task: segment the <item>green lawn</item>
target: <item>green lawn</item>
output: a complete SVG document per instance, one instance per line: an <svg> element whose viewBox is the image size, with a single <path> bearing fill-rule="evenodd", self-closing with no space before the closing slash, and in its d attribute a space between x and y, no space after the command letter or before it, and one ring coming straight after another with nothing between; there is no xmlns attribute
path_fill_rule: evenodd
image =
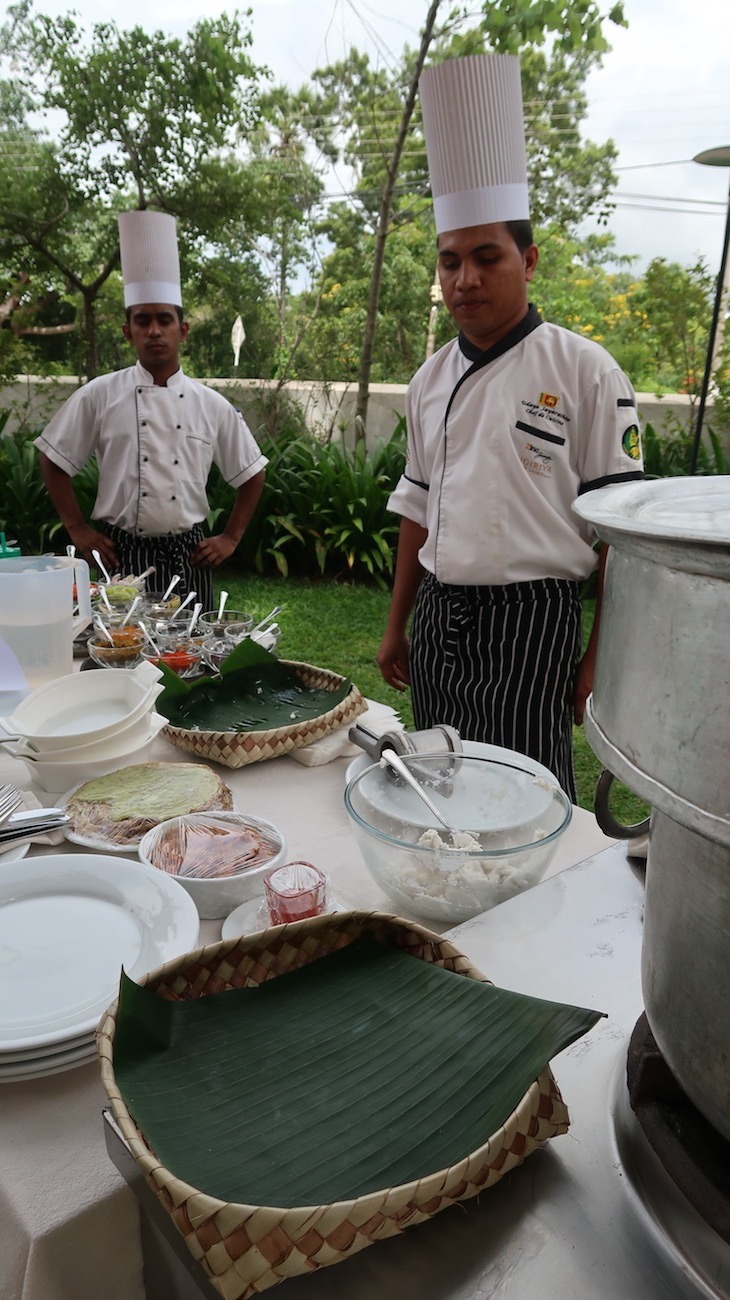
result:
<svg viewBox="0 0 730 1300"><path fill-rule="evenodd" d="M243 609L262 619L276 604L284 607L277 620L283 632L277 652L286 658L304 661L334 670L352 678L367 697L389 704L398 710L406 727L413 727L410 696L395 691L384 682L375 663L375 656L387 615L389 593L365 586L278 578L266 579L249 575L241 576L238 570L227 570L218 575L216 586L217 596L223 588L229 592L229 607ZM579 805L592 810L594 788L602 766L590 749L581 728L574 731L575 763ZM622 820L632 823L645 815L645 806L633 793L618 787L612 800L612 810ZM592 619L592 608L586 608L588 619Z"/></svg>

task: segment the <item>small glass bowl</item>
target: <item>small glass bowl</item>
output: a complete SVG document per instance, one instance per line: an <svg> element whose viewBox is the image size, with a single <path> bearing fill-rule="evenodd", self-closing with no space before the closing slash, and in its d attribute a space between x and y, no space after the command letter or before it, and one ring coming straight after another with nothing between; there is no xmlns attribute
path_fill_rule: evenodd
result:
<svg viewBox="0 0 730 1300"><path fill-rule="evenodd" d="M160 645L161 655L147 649L144 653L144 658L156 666L163 664L174 672L181 678L186 678L194 676L200 673L203 653L203 647L193 641L183 640L177 640L174 645L164 646Z"/></svg>
<svg viewBox="0 0 730 1300"><path fill-rule="evenodd" d="M219 619L217 611L207 611L199 616L197 627L207 636L212 635L218 637L235 636L239 639L249 632L254 624L253 616L244 612L229 609L225 609Z"/></svg>
<svg viewBox="0 0 730 1300"><path fill-rule="evenodd" d="M147 592L144 596L142 608L145 614L149 619L163 621L170 618L177 610L181 603L182 596L175 589L165 601L163 592Z"/></svg>
<svg viewBox="0 0 730 1300"><path fill-rule="evenodd" d="M108 642L100 631L87 640L87 651L92 660L100 666L114 668L133 668L143 661L144 655L145 638L141 629L135 625L128 625L124 628L111 626L109 629L114 641L113 645Z"/></svg>
<svg viewBox="0 0 730 1300"><path fill-rule="evenodd" d="M210 635L203 640L203 654L205 661L216 673L223 662L230 654L234 647L232 642L226 638Z"/></svg>

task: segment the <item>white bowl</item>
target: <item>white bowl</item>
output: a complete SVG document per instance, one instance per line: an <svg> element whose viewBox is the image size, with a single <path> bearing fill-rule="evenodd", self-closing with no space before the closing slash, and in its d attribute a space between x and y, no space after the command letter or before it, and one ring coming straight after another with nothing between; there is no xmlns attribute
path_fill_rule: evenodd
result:
<svg viewBox="0 0 730 1300"><path fill-rule="evenodd" d="M145 663L133 670L107 669L102 672L75 673L58 679L34 690L17 707L11 717L0 721L10 734L19 734L45 751L64 749L76 744L89 743L115 734L120 725L130 723L147 712L164 688L161 682L162 674L152 665Z"/></svg>
<svg viewBox="0 0 730 1300"><path fill-rule="evenodd" d="M127 761L133 757L141 761L143 753L167 723L167 719L152 712L148 717L148 727L144 736L135 740L129 747L122 745L113 752L108 751L106 757L79 761L39 761L26 758L20 759L25 763L34 784L44 791L56 794L62 794L79 784L116 770L127 765Z"/></svg>
<svg viewBox="0 0 730 1300"><path fill-rule="evenodd" d="M463 922L540 881L572 816L571 802L557 784L513 762L505 763L467 755L415 755L403 759L449 822L478 841L478 847L454 848L449 833L441 828L434 844L420 842L424 831L434 829L437 821L406 783L396 784L377 763L354 776L345 789L345 803L363 859L380 888L407 912L449 923Z"/></svg>
<svg viewBox="0 0 730 1300"><path fill-rule="evenodd" d="M164 867L160 866L160 847L163 840L183 830L194 833L206 827L229 828L236 825L261 832L272 844L272 853L261 865L245 868L235 874L200 876L187 875L177 869L171 873L193 898L202 919L222 919L241 903L263 895L265 873L282 864L286 855L286 842L283 833L270 822L254 816L237 812L202 812L167 820L151 830L143 838L138 849L140 860L163 871Z"/></svg>
<svg viewBox="0 0 730 1300"><path fill-rule="evenodd" d="M135 743L146 743L152 721L161 717L151 705L147 710L116 728L113 734L94 741L86 742L81 736L79 744L70 744L62 749L46 749L43 739L30 743L26 740L4 743L4 750L13 757L21 758L36 763L84 763L88 761L101 760L128 752Z"/></svg>

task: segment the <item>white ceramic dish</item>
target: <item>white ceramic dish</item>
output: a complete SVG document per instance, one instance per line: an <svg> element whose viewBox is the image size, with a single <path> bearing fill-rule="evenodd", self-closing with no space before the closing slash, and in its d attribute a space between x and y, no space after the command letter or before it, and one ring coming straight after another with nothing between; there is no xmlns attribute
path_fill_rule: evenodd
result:
<svg viewBox="0 0 730 1300"><path fill-rule="evenodd" d="M94 1038L88 1040L83 1046L72 1048L68 1050L50 1051L44 1055L28 1061L7 1063L4 1057L0 1059L0 1082L16 1082L45 1076L75 1068L93 1061L97 1054Z"/></svg>
<svg viewBox="0 0 730 1300"><path fill-rule="evenodd" d="M62 1062L55 1061L51 1058L44 1065L15 1073L11 1076L4 1076L0 1074L0 1083L15 1084L26 1082L32 1082L38 1079L73 1070L86 1066L95 1066L97 1054L95 1046L88 1053Z"/></svg>
<svg viewBox="0 0 730 1300"><path fill-rule="evenodd" d="M58 762L23 759L35 785L44 791L57 796L87 781L109 773L127 765L125 760L135 759L143 762L145 752L155 738L167 723L166 718L152 712L148 717L147 731L141 740L133 741L130 747L122 746L105 759L98 759L81 762Z"/></svg>
<svg viewBox="0 0 730 1300"><path fill-rule="evenodd" d="M46 749L43 740L32 743L36 746L32 749L28 741L6 742L4 748L10 756L34 762L53 763L81 763L104 760L129 752L135 743L146 743L150 727L150 721L162 716L153 711L153 701L149 708L131 719L119 725L112 734L92 742L80 738L78 743L59 748Z"/></svg>
<svg viewBox="0 0 730 1300"><path fill-rule="evenodd" d="M282 864L286 856L286 841L282 832L270 822L251 815L235 812L204 812L171 819L161 823L144 836L138 848L140 859L155 869L162 871L155 863L155 850L162 838L171 831L175 832L182 824L191 828L220 825L225 828L235 825L259 830L278 847L262 865L246 868L236 874L212 877L198 877L176 874L171 876L191 895L202 919L219 919L227 916L236 905L251 899L259 901L264 892L264 875L270 870Z"/></svg>
<svg viewBox="0 0 730 1300"><path fill-rule="evenodd" d="M120 725L131 722L149 710L162 689L160 671L152 665L145 663L133 670L109 669L96 673L76 673L58 679L34 690L18 705L10 718L0 719L0 723L10 735L22 735L32 742L41 742L44 750L63 749L74 743L89 743L113 735Z"/></svg>
<svg viewBox="0 0 730 1300"><path fill-rule="evenodd" d="M117 994L121 967L133 978L197 946L200 920L192 900L174 879L135 860L95 854L60 854L35 857L0 870L0 959L5 977L0 982L0 1053L56 1045L93 1033L100 1016Z"/></svg>
<svg viewBox="0 0 730 1300"><path fill-rule="evenodd" d="M269 912L265 897L255 897L241 904L227 916L222 925L221 938L225 940L233 939L254 933L272 926ZM328 891L327 913L336 913L349 910Z"/></svg>
<svg viewBox="0 0 730 1300"><path fill-rule="evenodd" d="M2 869L6 864L20 860L25 857L29 850L30 844L28 840L0 851L0 869Z"/></svg>
<svg viewBox="0 0 730 1300"><path fill-rule="evenodd" d="M81 1052L95 1046L95 1035L87 1032L64 1040L57 1044L46 1044L33 1048L26 1048L19 1051L1 1049L0 1054L0 1068L4 1069L6 1065L13 1066L26 1066L30 1069L34 1068L36 1064L60 1053L75 1052Z"/></svg>

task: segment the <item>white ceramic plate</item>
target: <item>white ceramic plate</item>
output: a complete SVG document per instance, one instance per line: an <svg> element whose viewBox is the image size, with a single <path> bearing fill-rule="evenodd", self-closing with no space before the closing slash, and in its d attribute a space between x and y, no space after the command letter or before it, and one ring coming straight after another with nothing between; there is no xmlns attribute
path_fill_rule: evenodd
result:
<svg viewBox="0 0 730 1300"><path fill-rule="evenodd" d="M116 995L122 966L133 979L197 945L200 921L193 900L174 879L137 861L96 854L59 854L31 858L21 864L10 864L0 871L0 1013L0 1053L57 1044L93 1031L102 1013Z"/></svg>
<svg viewBox="0 0 730 1300"><path fill-rule="evenodd" d="M94 1060L97 1055L95 1041L91 1038L83 1046L63 1051L49 1051L44 1055L29 1060L6 1063L4 1059L0 1060L0 1082L14 1082L44 1076L78 1067Z"/></svg>
<svg viewBox="0 0 730 1300"><path fill-rule="evenodd" d="M264 896L258 896L240 905L224 920L221 930L221 938L225 940L237 938L269 928L272 924ZM333 913L347 910L344 905L337 900L333 894L329 891L327 911Z"/></svg>
<svg viewBox="0 0 730 1300"><path fill-rule="evenodd" d="M59 1043L49 1045L45 1043L39 1046L26 1048L20 1051L0 1049L0 1072L7 1066L27 1065L30 1070L39 1059L45 1059L60 1052L75 1052L88 1049L94 1045L94 1034L89 1032L65 1038Z"/></svg>
<svg viewBox="0 0 730 1300"><path fill-rule="evenodd" d="M30 1068L6 1077L0 1077L0 1083L13 1084L25 1082L31 1082L37 1079L95 1064L96 1050L95 1047L88 1056L63 1062L55 1062L51 1059L44 1065L36 1069Z"/></svg>
<svg viewBox="0 0 730 1300"><path fill-rule="evenodd" d="M11 862L17 861L25 857L29 850L30 845L30 841L25 841L0 851L0 868Z"/></svg>

